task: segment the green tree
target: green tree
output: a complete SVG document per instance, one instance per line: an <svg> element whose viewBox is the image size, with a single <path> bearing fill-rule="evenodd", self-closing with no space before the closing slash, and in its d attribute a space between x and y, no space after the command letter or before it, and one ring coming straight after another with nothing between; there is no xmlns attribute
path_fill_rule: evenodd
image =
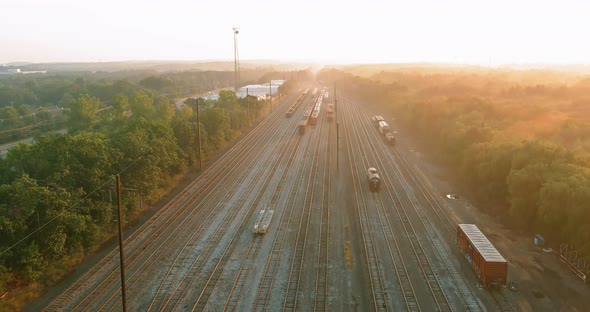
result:
<svg viewBox="0 0 590 312"><path fill-rule="evenodd" d="M236 94L232 91L226 90L221 90L219 93L218 105L223 108L229 109L235 107L237 103L237 98Z"/></svg>
<svg viewBox="0 0 590 312"><path fill-rule="evenodd" d="M227 139L231 138L230 118L225 110L218 108L210 108L205 110L204 109L201 119L209 138L209 142L211 143L212 147L216 149L221 148Z"/></svg>
<svg viewBox="0 0 590 312"><path fill-rule="evenodd" d="M17 128L21 126L22 124L21 120L20 120L18 111L14 108L10 106L6 106L1 109L0 110L0 118L3 119L2 124L3 124L3 128L6 129Z"/></svg>
<svg viewBox="0 0 590 312"><path fill-rule="evenodd" d="M199 144L197 133L198 133L198 126L195 115L196 115L189 106L184 106L174 118L171 124L177 141L179 146L184 152L185 155L187 155L189 164L193 164L198 160ZM204 127L201 123L201 146L202 156L207 155L208 147L207 140L208 136Z"/></svg>
<svg viewBox="0 0 590 312"><path fill-rule="evenodd" d="M29 106L25 104L20 104L17 109L20 116L22 116L22 117L30 115L32 112Z"/></svg>
<svg viewBox="0 0 590 312"><path fill-rule="evenodd" d="M176 111L175 105L171 103L170 102L167 98L161 97L157 97L154 104L157 117L167 123L169 123L175 115Z"/></svg>
<svg viewBox="0 0 590 312"><path fill-rule="evenodd" d="M136 118L129 123L114 138L114 147L121 151L123 156L121 162L119 162L120 169L129 168L122 176L128 186L141 190L139 194L146 195L155 190L160 184L162 180L167 174L177 172L182 165L182 158L183 154L177 143L172 130L169 126L161 121L152 121L142 118Z"/></svg>
<svg viewBox="0 0 590 312"><path fill-rule="evenodd" d="M118 123L120 123L126 120L128 112L130 107L128 97L122 94L117 94L112 98L111 103L111 104L113 108L113 122Z"/></svg>
<svg viewBox="0 0 590 312"><path fill-rule="evenodd" d="M68 114L69 117L68 122L69 130L72 132L76 132L88 129L92 127L97 123L98 119L98 115L97 115L100 104L100 100L95 97L87 95L82 95L76 100L70 103L70 110Z"/></svg>
<svg viewBox="0 0 590 312"><path fill-rule="evenodd" d="M135 93L131 99L130 104L131 111L134 118L138 118L142 117L148 119L155 117L155 112L153 100L151 96L144 92L139 92Z"/></svg>

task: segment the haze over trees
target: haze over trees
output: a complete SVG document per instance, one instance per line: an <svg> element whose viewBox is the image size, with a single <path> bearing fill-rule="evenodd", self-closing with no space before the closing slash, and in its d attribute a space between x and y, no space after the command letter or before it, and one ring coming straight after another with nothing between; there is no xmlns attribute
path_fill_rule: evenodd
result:
<svg viewBox="0 0 590 312"><path fill-rule="evenodd" d="M525 229L543 234L554 244L565 243L572 244L590 256L590 78L573 74L541 71L517 71L462 68L392 66L387 72L376 66L357 66L334 70L323 70L317 77L329 83L335 82L339 92L352 96L381 112L394 116L412 136L420 138L431 154L447 165L474 198L493 214L507 216Z"/></svg>
<svg viewBox="0 0 590 312"><path fill-rule="evenodd" d="M0 76L0 144L52 130L63 128L68 119L63 113L71 109L70 105L81 104L78 99L83 95L91 96L86 100L97 98L102 105L97 109L102 110L112 105L111 101L118 95L124 95L130 100L140 91L152 96L158 105L164 97L171 102L175 99L190 96L203 92L233 85L233 71L193 71L160 73L152 71L125 71L123 72L98 72L94 73L64 72L54 74L32 75ZM255 70L244 70L241 75L244 82L256 82L264 76L266 72ZM71 114L79 114L92 103L84 103L85 107L78 106L73 108L79 110ZM282 73L273 77L282 77ZM129 104L141 104L130 101Z"/></svg>

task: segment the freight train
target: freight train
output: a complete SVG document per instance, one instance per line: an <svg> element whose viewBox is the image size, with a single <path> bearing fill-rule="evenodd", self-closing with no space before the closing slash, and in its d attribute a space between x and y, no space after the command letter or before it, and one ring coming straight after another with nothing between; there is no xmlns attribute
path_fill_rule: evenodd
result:
<svg viewBox="0 0 590 312"><path fill-rule="evenodd" d="M317 124L317 119L318 119L323 97L325 91L322 89L316 100L312 104L310 108L306 109L302 118L298 125L298 130L300 134L304 134L306 128L308 124L314 125ZM317 87L312 94L312 98L317 92Z"/></svg>
<svg viewBox="0 0 590 312"><path fill-rule="evenodd" d="M287 119L288 118L292 116L294 112L297 108L303 101L308 92L309 89L306 89L297 99L294 104L290 107L286 114Z"/></svg>
<svg viewBox="0 0 590 312"><path fill-rule="evenodd" d="M389 124L386 122L382 116L373 116L372 119L373 122L380 132L385 140L388 144L394 146L396 143L396 139L392 132L391 132Z"/></svg>

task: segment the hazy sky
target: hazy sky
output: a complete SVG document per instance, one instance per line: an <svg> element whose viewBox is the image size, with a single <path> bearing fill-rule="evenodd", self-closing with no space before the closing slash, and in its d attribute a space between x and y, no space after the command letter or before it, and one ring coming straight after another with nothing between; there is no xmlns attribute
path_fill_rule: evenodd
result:
<svg viewBox="0 0 590 312"><path fill-rule="evenodd" d="M547 1L541 0L384 0L380 1L314 0L283 1L258 0L248 1L214 0L0 0L0 63L19 61L46 62L81 61L166 60L233 60L233 26L240 26L239 53L242 60L253 59L342 63L425 62L474 63L489 65L508 63L590 63L590 1L558 0Z"/></svg>

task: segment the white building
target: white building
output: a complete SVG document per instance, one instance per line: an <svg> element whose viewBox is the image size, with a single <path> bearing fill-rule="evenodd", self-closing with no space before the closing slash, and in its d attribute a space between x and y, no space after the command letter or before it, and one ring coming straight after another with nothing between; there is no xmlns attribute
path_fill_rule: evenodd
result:
<svg viewBox="0 0 590 312"><path fill-rule="evenodd" d="M254 96L258 98L258 100L265 100L268 96L269 93L273 95L277 94L279 85L270 85L266 84L258 85L249 85L241 87L236 94L237 97L242 98L246 97L246 95Z"/></svg>
<svg viewBox="0 0 590 312"><path fill-rule="evenodd" d="M240 88L236 94L238 98L243 98L247 95L254 96L258 98L258 100L264 100L268 98L269 93L274 96L278 94L278 90L279 86L283 84L285 80L271 80L271 82L263 84L255 85L247 85Z"/></svg>

